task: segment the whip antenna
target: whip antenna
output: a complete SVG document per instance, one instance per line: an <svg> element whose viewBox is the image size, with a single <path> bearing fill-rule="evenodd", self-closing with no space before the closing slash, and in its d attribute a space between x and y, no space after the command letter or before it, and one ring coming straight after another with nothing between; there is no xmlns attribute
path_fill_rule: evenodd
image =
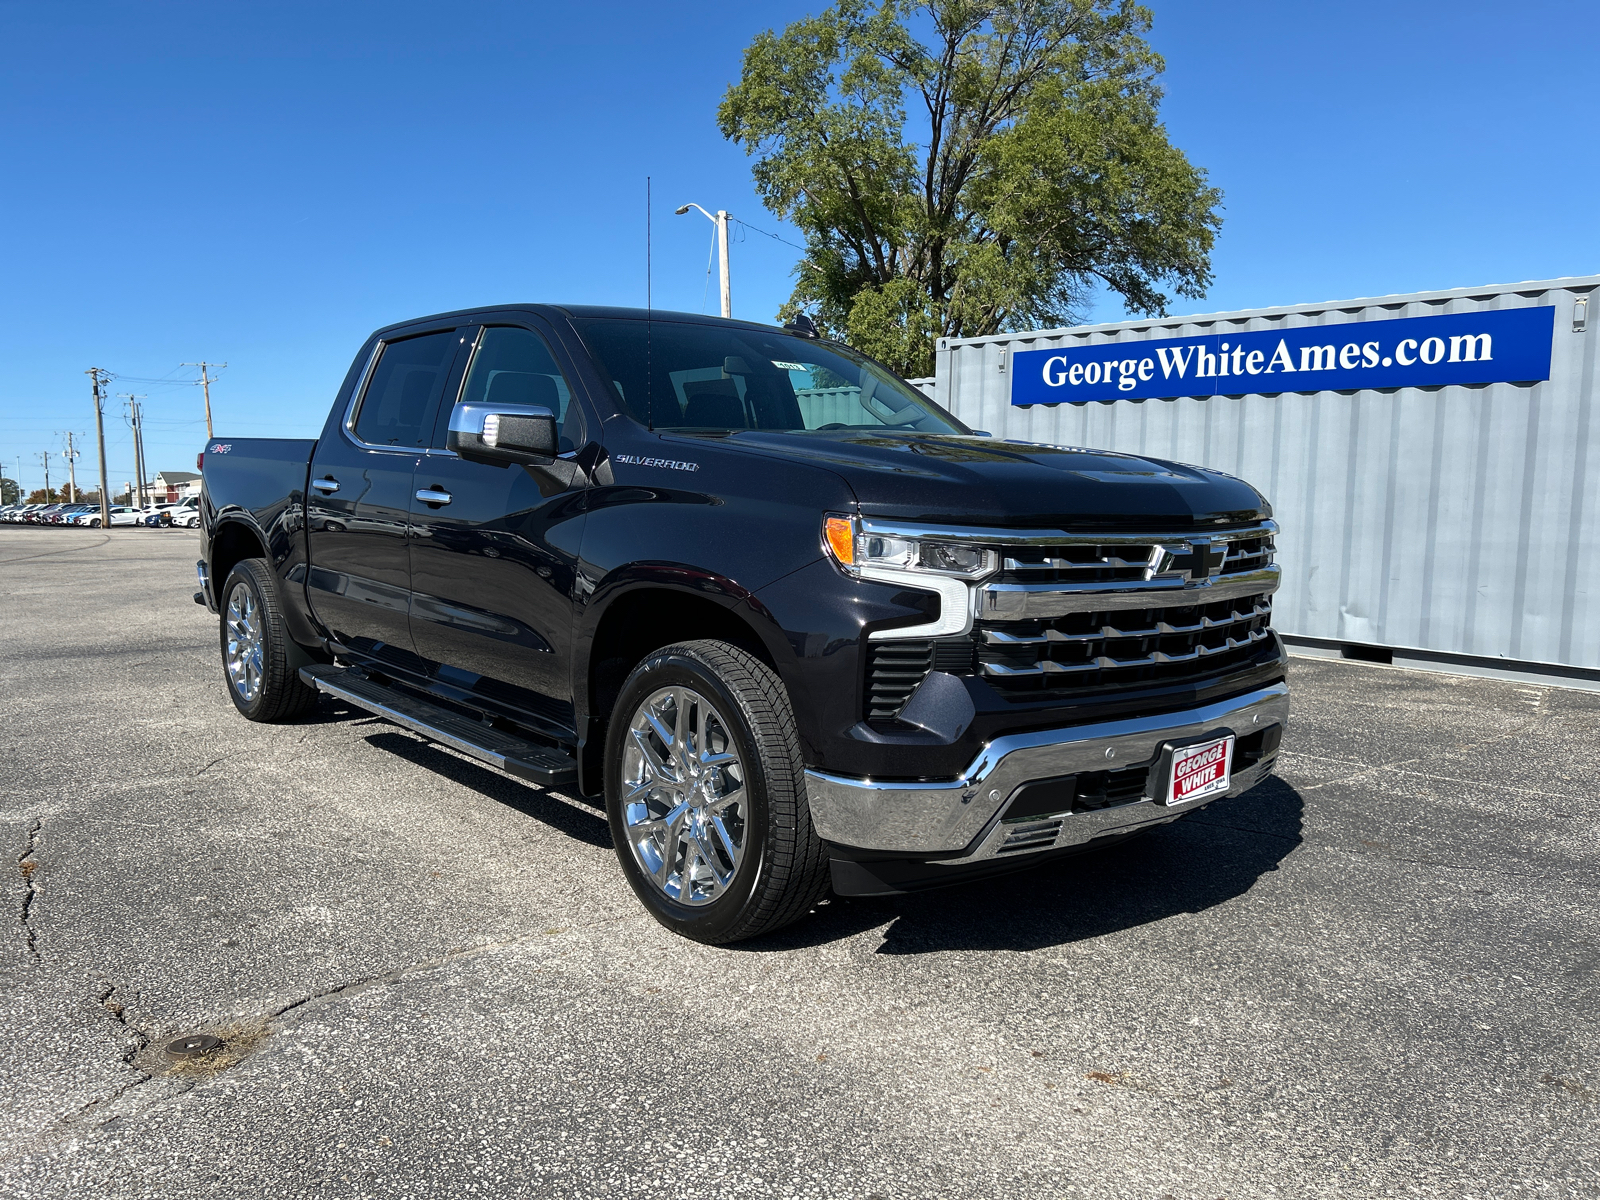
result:
<svg viewBox="0 0 1600 1200"><path fill-rule="evenodd" d="M647 236L647 305L646 372L647 430L653 433L652 343L653 323L652 276L651 203L651 177L647 175L647 210L646 214Z"/></svg>

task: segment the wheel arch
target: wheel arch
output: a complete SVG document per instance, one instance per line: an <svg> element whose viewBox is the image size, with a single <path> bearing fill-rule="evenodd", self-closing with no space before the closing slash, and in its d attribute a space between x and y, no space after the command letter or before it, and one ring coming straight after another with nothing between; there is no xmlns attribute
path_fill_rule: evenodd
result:
<svg viewBox="0 0 1600 1200"><path fill-rule="evenodd" d="M240 517L224 517L213 532L210 543L210 560L208 567L214 588L219 593L229 574L237 563L248 558L268 558L265 536L253 524ZM222 597L218 593L217 600L220 608Z"/></svg>
<svg viewBox="0 0 1600 1200"><path fill-rule="evenodd" d="M587 640L585 667L574 688L580 720L580 791L594 796L602 789L605 731L614 704L630 671L651 652L674 643L700 639L721 640L745 650L782 675L782 670L771 647L750 619L745 602L661 583L642 583L610 598Z"/></svg>

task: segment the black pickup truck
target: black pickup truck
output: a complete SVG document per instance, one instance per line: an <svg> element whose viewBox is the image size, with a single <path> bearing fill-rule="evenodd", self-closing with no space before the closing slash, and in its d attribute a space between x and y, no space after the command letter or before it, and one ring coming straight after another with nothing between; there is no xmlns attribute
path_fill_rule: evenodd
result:
<svg viewBox="0 0 1600 1200"><path fill-rule="evenodd" d="M224 678L233 703L252 721L292 720L325 692L526 780L604 800L620 865L645 906L670 929L710 943L749 937L800 917L825 894L878 895L984 876L1118 839L1253 786L1270 771L1288 715L1284 651L1269 622L1278 576L1269 504L1238 478L1175 463L1070 447L1002 441L971 430L888 370L800 322L784 327L631 309L530 305L455 312L380 329L359 351L317 440L212 439L203 453L201 601L219 615Z"/></svg>

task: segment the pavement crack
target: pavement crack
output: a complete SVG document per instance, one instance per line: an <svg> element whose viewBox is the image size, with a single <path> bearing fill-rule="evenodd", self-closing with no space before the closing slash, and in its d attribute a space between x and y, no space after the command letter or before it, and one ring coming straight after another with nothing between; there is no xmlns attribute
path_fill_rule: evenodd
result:
<svg viewBox="0 0 1600 1200"><path fill-rule="evenodd" d="M28 833L27 847L17 861L25 886L21 902L20 917L25 936L25 944L32 958L36 963L42 960L37 944L36 932L32 925L33 905L39 893L36 877L40 864L36 856L42 829L42 818L36 818Z"/></svg>
<svg viewBox="0 0 1600 1200"><path fill-rule="evenodd" d="M1421 774L1421 772L1404 772L1404 768L1423 762L1433 755L1423 755L1371 765L1347 774L1313 784L1295 785L1297 791L1303 794L1364 778L1385 771L1410 774ZM1478 742L1452 747L1457 754L1464 754L1523 736L1537 723L1530 721L1514 730Z"/></svg>
<svg viewBox="0 0 1600 1200"><path fill-rule="evenodd" d="M126 1016L125 1007L114 999L117 988L115 983L103 982L95 1000L125 1032L133 1044L122 1053L123 1062L131 1064L135 1056L148 1047L150 1038L136 1026L129 1023Z"/></svg>
<svg viewBox="0 0 1600 1200"><path fill-rule="evenodd" d="M334 986L292 1001L268 1013L267 1020L275 1020L313 1004L356 995L373 986L397 981L417 973L472 959L493 952L548 940L551 931L541 931L495 942L487 942L445 951L442 955ZM632 919L631 913L591 922L576 923L562 928L562 932L585 930Z"/></svg>
<svg viewBox="0 0 1600 1200"><path fill-rule="evenodd" d="M1542 880L1548 878L1548 873L1533 871L1518 871L1487 863L1457 863L1434 859L1407 856L1370 850L1357 850L1345 845L1323 841L1321 848L1359 858L1374 858L1399 864L1435 867L1457 871L1473 872L1516 879Z"/></svg>

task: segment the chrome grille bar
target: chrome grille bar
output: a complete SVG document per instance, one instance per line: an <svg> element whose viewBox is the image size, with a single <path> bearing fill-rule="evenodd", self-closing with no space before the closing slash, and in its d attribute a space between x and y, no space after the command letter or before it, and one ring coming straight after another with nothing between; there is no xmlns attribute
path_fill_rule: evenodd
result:
<svg viewBox="0 0 1600 1200"><path fill-rule="evenodd" d="M1053 618L1075 613L1199 605L1275 592L1280 585L1281 569L1275 564L1236 574L1222 574L1205 582L1166 577L1145 582L1041 583L990 583L978 589L978 620L1001 621Z"/></svg>
<svg viewBox="0 0 1600 1200"><path fill-rule="evenodd" d="M1050 660L1039 660L1028 666L989 662L979 663L979 671L985 675L1006 678L1068 674L1091 671L1125 669L1164 664L1192 662L1208 656L1223 654L1266 640L1271 634L1267 628L1247 630L1242 637L1227 636L1223 645L1213 646L1198 644L1190 652L1175 654L1155 651L1138 658L1122 659L1102 655L1083 663L1061 663Z"/></svg>

